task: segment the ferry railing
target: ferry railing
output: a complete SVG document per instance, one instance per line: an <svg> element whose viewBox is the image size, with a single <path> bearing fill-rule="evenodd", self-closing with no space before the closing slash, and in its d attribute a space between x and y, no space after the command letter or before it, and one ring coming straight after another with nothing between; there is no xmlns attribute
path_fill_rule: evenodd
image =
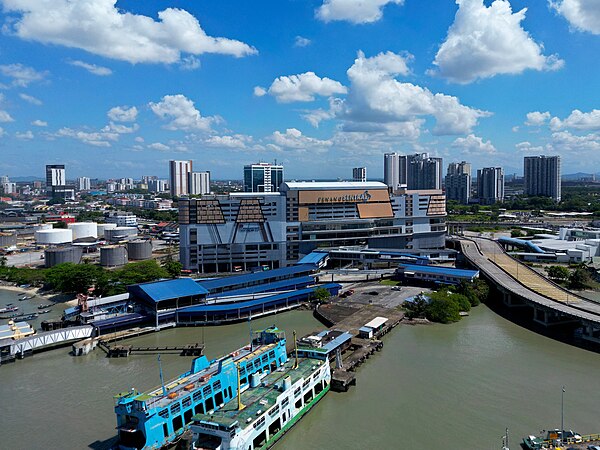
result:
<svg viewBox="0 0 600 450"><path fill-rule="evenodd" d="M593 442L600 441L600 433L596 434L582 435L580 438L570 437L566 437L562 440L562 444L577 444ZM549 439L543 440L543 444L549 446L555 446L562 439L556 438L558 439Z"/></svg>

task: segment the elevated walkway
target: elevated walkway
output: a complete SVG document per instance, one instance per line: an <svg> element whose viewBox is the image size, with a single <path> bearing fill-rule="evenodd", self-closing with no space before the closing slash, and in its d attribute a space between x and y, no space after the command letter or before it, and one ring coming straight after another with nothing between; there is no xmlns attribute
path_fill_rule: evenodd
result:
<svg viewBox="0 0 600 450"><path fill-rule="evenodd" d="M63 345L71 342L88 338L92 336L94 332L94 327L90 325L72 327L39 333L19 340L3 340L0 344L3 348L10 347L8 354L21 358L45 347Z"/></svg>

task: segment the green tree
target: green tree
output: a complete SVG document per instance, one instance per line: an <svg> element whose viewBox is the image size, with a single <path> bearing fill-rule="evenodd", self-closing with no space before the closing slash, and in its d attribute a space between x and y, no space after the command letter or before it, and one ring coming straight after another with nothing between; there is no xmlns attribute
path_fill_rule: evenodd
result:
<svg viewBox="0 0 600 450"><path fill-rule="evenodd" d="M457 302L449 295L447 295L447 290L443 294L438 292L431 294L431 300L426 310L426 317L431 321L443 323L448 323L455 322L460 320L460 308Z"/></svg>
<svg viewBox="0 0 600 450"><path fill-rule="evenodd" d="M517 229L513 229L512 231L511 229L511 237L514 238L518 238L523 236L523 234L521 230Z"/></svg>
<svg viewBox="0 0 600 450"><path fill-rule="evenodd" d="M177 278L181 273L182 265L179 261L175 261L170 253L162 260L161 267L167 272L171 278Z"/></svg>
<svg viewBox="0 0 600 450"><path fill-rule="evenodd" d="M410 319L419 318L425 318L427 310L428 304L428 300L422 295L416 295L411 302L404 302L403 306L406 312L406 316Z"/></svg>
<svg viewBox="0 0 600 450"><path fill-rule="evenodd" d="M127 285L154 281L161 278L168 278L170 274L154 260L148 260L128 264L124 267L113 272L112 281L113 283L117 282L126 286Z"/></svg>
<svg viewBox="0 0 600 450"><path fill-rule="evenodd" d="M316 301L320 303L324 303L328 301L330 297L330 292L326 289L322 287L317 287L319 288L316 288L312 295L312 298Z"/></svg>
<svg viewBox="0 0 600 450"><path fill-rule="evenodd" d="M569 270L565 267L563 266L550 266L545 269L548 275L551 279L554 279L562 281L566 280L569 278L570 274Z"/></svg>
<svg viewBox="0 0 600 450"><path fill-rule="evenodd" d="M573 289L584 289L593 287L594 283L592 277L587 269L582 267L577 267L569 276L569 287Z"/></svg>
<svg viewBox="0 0 600 450"><path fill-rule="evenodd" d="M55 266L47 270L45 280L53 289L67 293L73 293L85 292L90 288L96 288L97 285L104 285L107 277L105 270L98 266L86 264L63 263Z"/></svg>
<svg viewBox="0 0 600 450"><path fill-rule="evenodd" d="M7 265L7 258L4 256L0 256L0 268L5 268Z"/></svg>

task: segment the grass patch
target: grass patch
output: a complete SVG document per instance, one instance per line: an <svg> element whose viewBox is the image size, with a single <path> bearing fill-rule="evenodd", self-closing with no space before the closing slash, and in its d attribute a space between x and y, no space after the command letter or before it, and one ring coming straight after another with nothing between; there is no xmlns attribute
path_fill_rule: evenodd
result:
<svg viewBox="0 0 600 450"><path fill-rule="evenodd" d="M401 284L399 281L388 279L383 279L379 281L380 284L388 286L397 286Z"/></svg>

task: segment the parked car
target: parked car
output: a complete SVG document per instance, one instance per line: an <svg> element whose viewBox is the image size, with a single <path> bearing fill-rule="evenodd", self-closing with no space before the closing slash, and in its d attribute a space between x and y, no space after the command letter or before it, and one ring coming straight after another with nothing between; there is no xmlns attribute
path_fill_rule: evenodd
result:
<svg viewBox="0 0 600 450"><path fill-rule="evenodd" d="M391 289L391 290L396 291L400 291L402 290L401 286L393 286Z"/></svg>

